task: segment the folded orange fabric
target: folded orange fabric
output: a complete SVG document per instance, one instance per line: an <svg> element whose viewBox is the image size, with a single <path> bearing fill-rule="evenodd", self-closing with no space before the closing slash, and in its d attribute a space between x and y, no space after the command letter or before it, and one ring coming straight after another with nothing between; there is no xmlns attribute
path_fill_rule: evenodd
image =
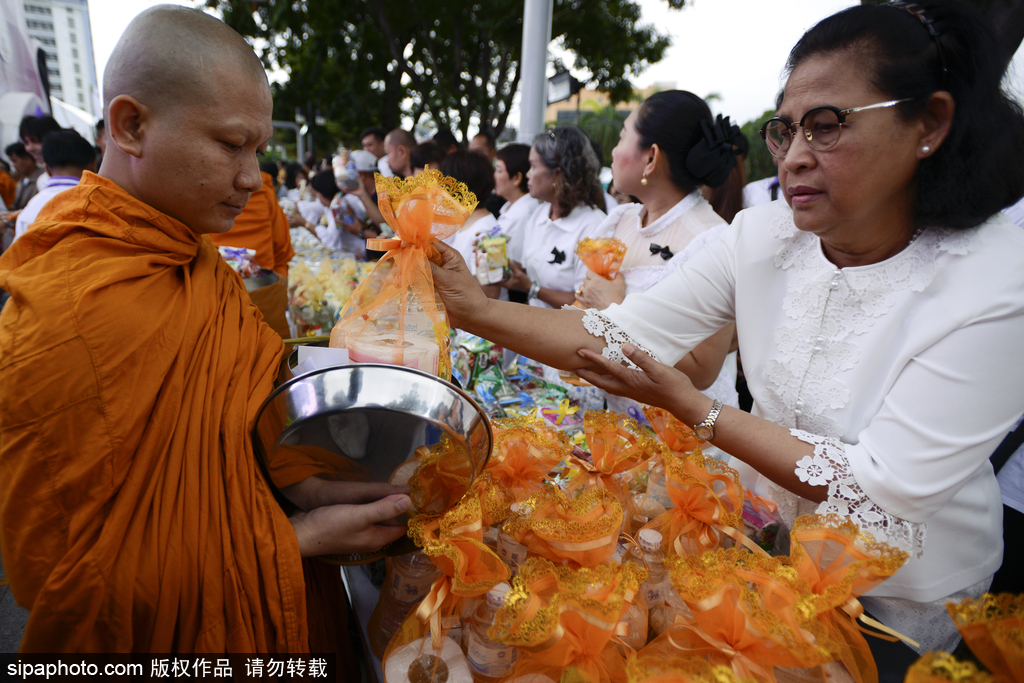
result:
<svg viewBox="0 0 1024 683"><path fill-rule="evenodd" d="M66 190L64 201L44 208L32 233L18 240L0 259L0 286L12 294L0 317L0 544L12 594L31 613L22 645L24 651L255 652L303 651L308 648L303 576L297 538L261 475L253 454L250 432L256 412L273 387L284 346L246 296L242 283L208 240L134 198L112 182L87 172L79 186Z"/></svg>
<svg viewBox="0 0 1024 683"><path fill-rule="evenodd" d="M225 233L210 235L210 239L215 246L222 246L252 249L256 251L255 259L260 267L276 271L286 282L288 277L288 264L294 255L288 222L278 202L275 192L272 177L266 173L261 173L263 183L261 189L251 195L242 213L237 217L231 230Z"/></svg>

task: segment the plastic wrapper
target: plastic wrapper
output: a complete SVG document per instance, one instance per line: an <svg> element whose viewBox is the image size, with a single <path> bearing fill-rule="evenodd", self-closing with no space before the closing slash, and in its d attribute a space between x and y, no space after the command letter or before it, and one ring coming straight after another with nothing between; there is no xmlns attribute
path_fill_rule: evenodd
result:
<svg viewBox="0 0 1024 683"><path fill-rule="evenodd" d="M495 484L510 492L515 501L521 501L533 494L542 491L550 473L570 454L571 448L568 437L545 421L523 416L494 421L494 446L485 471L493 477Z"/></svg>
<svg viewBox="0 0 1024 683"><path fill-rule="evenodd" d="M464 185L433 170L429 169L408 179L376 177L379 207L388 225L392 227L400 240L380 260L376 269L391 268L372 297L364 296L361 289L377 284L374 276L360 285L344 308L331 336L331 347L348 349L350 359L356 362L381 362L417 368L450 379L449 332L442 303L434 288L429 260L438 254L432 242L449 236L463 224L476 206L476 198Z"/></svg>
<svg viewBox="0 0 1024 683"><path fill-rule="evenodd" d="M688 453L705 443L698 438L690 427L684 424L666 410L654 407L646 407L644 412L650 426L661 441L673 452L677 454Z"/></svg>
<svg viewBox="0 0 1024 683"><path fill-rule="evenodd" d="M608 238L585 238L579 241L576 250L576 254L588 269L598 275L608 280L613 280L621 268L628 246L614 236Z"/></svg>
<svg viewBox="0 0 1024 683"><path fill-rule="evenodd" d="M782 520L775 504L771 501L755 494L749 490L745 490L742 517L744 524L744 534L771 555L775 548L779 533L782 527Z"/></svg>
<svg viewBox="0 0 1024 683"><path fill-rule="evenodd" d="M259 275L260 271L260 267L255 258L257 251L250 249L221 246L217 248L222 257L243 279Z"/></svg>
<svg viewBox="0 0 1024 683"><path fill-rule="evenodd" d="M515 668L505 681L538 674L554 680L594 683L617 683L625 679L624 658L613 642L622 632L622 619L635 597L644 574L633 565L604 565L590 569L575 569L555 565L541 558L531 558L522 566L504 605L498 612L489 634L491 638L519 649L520 655Z"/></svg>
<svg viewBox="0 0 1024 683"><path fill-rule="evenodd" d="M665 653L652 653L631 657L626 663L626 683L756 683L756 679L745 677L737 677L730 667L722 665L713 665L705 659L681 657L670 645Z"/></svg>
<svg viewBox="0 0 1024 683"><path fill-rule="evenodd" d="M604 488L615 494L625 509L629 503L628 483L635 471L646 467L646 462L652 455L660 453L663 448L646 429L640 427L636 420L615 412L599 410L585 412L583 430L588 456L574 458L574 463L582 469L585 474L577 479L586 486Z"/></svg>
<svg viewBox="0 0 1024 683"><path fill-rule="evenodd" d="M967 599L959 603L947 603L947 608L965 642L977 658L997 677L1005 681L1024 681L1024 595L986 593L976 600Z"/></svg>
<svg viewBox="0 0 1024 683"><path fill-rule="evenodd" d="M511 276L511 269L509 265L508 248L509 236L499 233L500 227L496 225L491 233L480 237L474 248L474 254L476 258L476 275L478 282L482 285L496 284L505 280Z"/></svg>

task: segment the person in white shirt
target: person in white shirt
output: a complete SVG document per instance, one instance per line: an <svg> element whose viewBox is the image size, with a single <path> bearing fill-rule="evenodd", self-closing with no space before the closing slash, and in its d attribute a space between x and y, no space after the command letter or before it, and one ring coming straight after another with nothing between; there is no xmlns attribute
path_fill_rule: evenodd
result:
<svg viewBox="0 0 1024 683"><path fill-rule="evenodd" d="M612 150L612 168L618 189L639 199L641 204L626 204L611 210L604 226L628 247L618 276L612 281L590 272L576 297L584 307L603 310L613 303L621 303L627 294L646 291L719 236L727 225L702 195L701 186L719 188L728 182L739 164L738 159L742 146L734 144L729 154L718 154L721 140L735 141L740 132L719 116L716 122L705 100L688 91L668 90L653 94L624 121L618 145ZM688 354L677 367L688 375L696 386L727 405L738 406L734 375L723 363L730 348L736 326L729 324ZM624 414L634 402L609 394L608 406Z"/></svg>
<svg viewBox="0 0 1024 683"><path fill-rule="evenodd" d="M1024 233L998 212L1024 194L1024 170L1017 151L1024 147L1024 116L999 86L1005 69L992 28L974 6L952 0L919 0L910 11L901 4L854 6L823 20L804 35L790 54L783 103L762 130L770 151L779 158L779 179L793 206L780 201L742 211L720 237L655 286L603 311L540 310L484 299L468 283L470 276L457 254L442 250L433 280L453 324L548 365L570 370L604 390L665 408L686 424L699 426L711 443L732 454L748 487L774 500L786 522L809 511L840 515L881 541L910 554L903 568L860 600L873 617L917 641L919 651L955 649L960 637L944 603L983 595L1002 560L1001 499L989 457L1024 411L1024 366L1018 358L1024 332ZM721 406L702 394L673 365L705 338L734 321L754 404L752 414ZM882 681L901 680L916 651L869 638Z"/></svg>
<svg viewBox="0 0 1024 683"><path fill-rule="evenodd" d="M29 154L31 154L40 167L45 166L42 154L42 145L46 137L52 133L63 130L59 123L51 116L47 115L23 117L19 125L19 137ZM47 173L43 173L37 180L37 189L41 191L45 187L49 177Z"/></svg>
<svg viewBox="0 0 1024 683"><path fill-rule="evenodd" d="M334 170L317 172L310 182L310 192L324 210L316 222L308 221L313 227L314 234L329 248L348 252L359 258L365 257L365 239L363 235L366 217L366 213L361 201L354 195L341 192L337 185Z"/></svg>
<svg viewBox="0 0 1024 683"><path fill-rule="evenodd" d="M603 193L598 177L600 167L587 136L576 126L561 126L537 135L529 154L530 167L526 177L530 195L542 203L530 217L524 232L522 262L512 262L512 276L502 283L504 287L527 292L531 306L555 308L574 303L576 290L583 282L587 269L575 253L578 242L585 237L607 237L611 230L598 231L606 216Z"/></svg>
<svg viewBox="0 0 1024 683"><path fill-rule="evenodd" d="M528 219L541 203L530 195L526 177L529 170L529 156L530 146L519 143L511 143L498 150L493 173L496 194L507 201L500 208L498 221L503 233L510 238L508 246L510 258L521 263L525 228Z"/></svg>
<svg viewBox="0 0 1024 683"><path fill-rule="evenodd" d="M42 155L48 176L46 184L28 203L19 215L15 227L15 240L25 234L36 219L40 211L60 193L78 184L84 171L95 172L96 155L93 146L74 130L61 130L47 135L42 145Z"/></svg>
<svg viewBox="0 0 1024 683"><path fill-rule="evenodd" d="M443 241L460 252L472 273L476 276L477 266L475 247L480 237L492 232L499 230L497 221L484 205L483 200L490 195L494 187L494 181L491 163L486 157L476 151L457 151L447 155L441 163L439 170L444 175L466 184L467 188L476 195L478 203L473 212L459 229ZM481 285L489 298L500 298L503 290L500 284Z"/></svg>

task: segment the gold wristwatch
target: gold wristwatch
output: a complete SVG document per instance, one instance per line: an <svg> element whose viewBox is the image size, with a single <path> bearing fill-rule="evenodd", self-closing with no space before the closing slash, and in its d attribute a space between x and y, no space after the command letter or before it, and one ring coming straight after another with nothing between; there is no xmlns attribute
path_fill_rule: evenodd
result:
<svg viewBox="0 0 1024 683"><path fill-rule="evenodd" d="M703 422L694 426L693 430L697 437L704 441L709 441L714 438L714 425L722 409L723 405L719 400L715 399L708 415Z"/></svg>

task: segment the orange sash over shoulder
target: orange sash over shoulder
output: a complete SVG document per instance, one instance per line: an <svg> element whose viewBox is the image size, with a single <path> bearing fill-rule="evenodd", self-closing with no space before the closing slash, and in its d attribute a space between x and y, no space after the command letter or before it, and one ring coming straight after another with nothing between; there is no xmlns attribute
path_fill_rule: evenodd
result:
<svg viewBox="0 0 1024 683"><path fill-rule="evenodd" d="M80 185L67 191L66 200L43 208L34 230L0 258L0 286L12 294L0 317L0 548L14 598L31 612L21 648L26 651L257 652L304 651L308 646L303 576L297 538L258 470L248 435L257 410L271 390L284 346L249 301L239 280L208 240L134 198L108 180L86 172Z"/></svg>

